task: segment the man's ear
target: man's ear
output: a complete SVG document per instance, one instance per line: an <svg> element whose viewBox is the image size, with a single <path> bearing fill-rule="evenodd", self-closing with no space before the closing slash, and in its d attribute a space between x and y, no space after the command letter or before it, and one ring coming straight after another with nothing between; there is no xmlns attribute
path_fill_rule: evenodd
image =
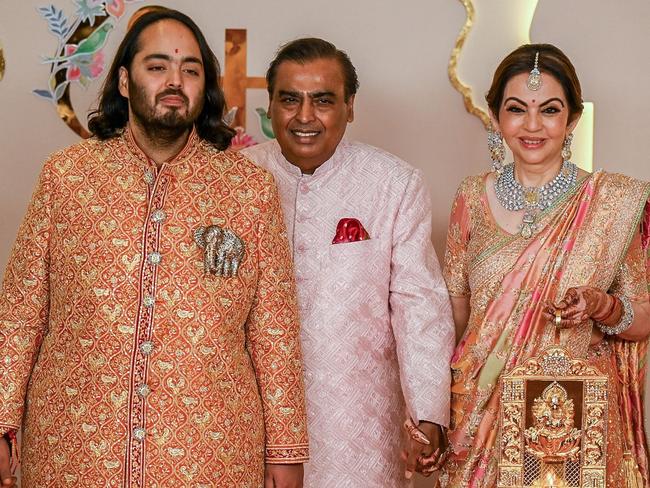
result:
<svg viewBox="0 0 650 488"><path fill-rule="evenodd" d="M129 75L127 69L123 66L119 68L118 79L118 87L120 94L124 97L128 99L129 98L128 83L128 79Z"/></svg>
<svg viewBox="0 0 650 488"><path fill-rule="evenodd" d="M351 95L348 99L346 103L348 112L348 116L347 120L349 124L350 123L353 122L354 118L354 103L355 95Z"/></svg>

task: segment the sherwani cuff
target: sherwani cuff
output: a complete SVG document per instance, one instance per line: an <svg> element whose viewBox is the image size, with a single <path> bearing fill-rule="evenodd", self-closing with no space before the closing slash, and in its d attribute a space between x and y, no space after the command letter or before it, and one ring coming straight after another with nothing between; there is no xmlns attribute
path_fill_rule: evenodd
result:
<svg viewBox="0 0 650 488"><path fill-rule="evenodd" d="M306 463L309 459L309 449L308 444L297 444L293 445L267 445L265 451L265 462L268 464L299 464Z"/></svg>
<svg viewBox="0 0 650 488"><path fill-rule="evenodd" d="M411 368L407 369L405 364L405 373L411 375L406 379L401 380L407 413L416 424L420 421L428 421L445 427L449 426L451 414L450 408L451 400L451 373L447 361L447 367L440 371L434 368L426 368L424 364L416 368L414 363ZM447 358L444 351L439 349L436 353ZM417 355L413 351L412 356Z"/></svg>
<svg viewBox="0 0 650 488"><path fill-rule="evenodd" d="M19 427L10 424L0 423L0 436L5 436L8 434L15 434L19 429Z"/></svg>
<svg viewBox="0 0 650 488"><path fill-rule="evenodd" d="M441 405L437 407L433 407L415 406L411 408L408 408L408 413L416 425L421 421L425 421L437 424L444 427L448 427L450 420L450 411L449 402L446 402L446 406L442 407L445 402L441 402Z"/></svg>

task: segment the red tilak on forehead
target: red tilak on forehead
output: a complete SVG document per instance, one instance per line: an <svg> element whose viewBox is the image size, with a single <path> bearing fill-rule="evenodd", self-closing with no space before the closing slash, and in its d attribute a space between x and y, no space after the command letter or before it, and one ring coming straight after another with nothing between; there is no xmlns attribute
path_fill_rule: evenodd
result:
<svg viewBox="0 0 650 488"><path fill-rule="evenodd" d="M177 47L175 50L175 53L179 53L179 49Z"/></svg>

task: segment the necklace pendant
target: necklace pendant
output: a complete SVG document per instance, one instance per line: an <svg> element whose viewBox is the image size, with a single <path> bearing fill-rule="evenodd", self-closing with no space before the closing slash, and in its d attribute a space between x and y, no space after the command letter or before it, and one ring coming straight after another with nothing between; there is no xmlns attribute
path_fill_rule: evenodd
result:
<svg viewBox="0 0 650 488"><path fill-rule="evenodd" d="M533 225L529 224L522 224L520 234L523 238L528 239L532 237L534 231L533 230Z"/></svg>
<svg viewBox="0 0 650 488"><path fill-rule="evenodd" d="M529 212L525 212L523 217L521 226L520 235L526 239L531 238L536 228L535 221L535 216Z"/></svg>
<svg viewBox="0 0 650 488"><path fill-rule="evenodd" d="M539 201L539 193L537 188L525 188L524 191L524 202L526 206L530 207L534 207L538 205Z"/></svg>

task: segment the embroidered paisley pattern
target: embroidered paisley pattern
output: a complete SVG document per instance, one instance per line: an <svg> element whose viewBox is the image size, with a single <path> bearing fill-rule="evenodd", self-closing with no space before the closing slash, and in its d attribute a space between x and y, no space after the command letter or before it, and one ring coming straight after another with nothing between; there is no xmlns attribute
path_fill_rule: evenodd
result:
<svg viewBox="0 0 650 488"><path fill-rule="evenodd" d="M264 462L291 463L306 461L307 445L298 321L291 260L278 197L270 175L236 153L221 153L192 134L183 152L159 169L149 163L126 132L120 137L102 143L92 138L55 154L47 161L10 258L0 299L0 429L17 429L24 420L22 463L24 486L134 487L155 486L262 486ZM204 273L203 252L194 241L193 230L211 224L232 230L247 245L236 276L227 278Z"/></svg>

